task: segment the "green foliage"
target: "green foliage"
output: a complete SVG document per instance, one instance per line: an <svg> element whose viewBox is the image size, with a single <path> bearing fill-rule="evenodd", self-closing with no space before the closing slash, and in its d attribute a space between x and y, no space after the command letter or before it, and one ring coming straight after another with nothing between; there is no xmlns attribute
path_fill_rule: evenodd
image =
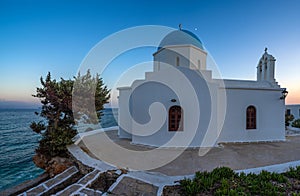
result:
<svg viewBox="0 0 300 196"><path fill-rule="evenodd" d="M269 173L271 172L263 171L259 175L251 173L246 175L245 173L236 174L231 168L222 167L214 169L212 172L196 172L194 179L185 179L180 182L182 188L186 195L197 195L201 194L208 195L233 195L231 196L240 195L286 195L287 191L290 187L289 181L286 176L291 176L299 178L300 176L300 167L291 170L285 174Z"/></svg>
<svg viewBox="0 0 300 196"><path fill-rule="evenodd" d="M220 182L228 178L230 179L238 175L234 173L234 171L229 168L225 167L215 168L212 172L206 172L208 171L202 172L196 172L194 180L186 179L184 179L181 183L181 184L188 195L192 195L198 192L209 192L215 185L215 184Z"/></svg>
<svg viewBox="0 0 300 196"><path fill-rule="evenodd" d="M292 178L294 178L300 180L300 166L295 167L297 168L290 168L288 172L285 173L285 176Z"/></svg>
<svg viewBox="0 0 300 196"><path fill-rule="evenodd" d="M45 124L41 122L35 123L37 122L32 122L30 126L30 128L34 131L39 134L41 134L42 131L46 129ZM38 113L37 114L38 116Z"/></svg>
<svg viewBox="0 0 300 196"><path fill-rule="evenodd" d="M279 195L277 194L282 193L286 190L278 184L283 183L287 183L287 179L281 174L271 173L266 171L262 171L261 173L257 175L252 173L248 174L244 180L240 183L243 187L247 187L247 191L251 193L251 194L266 195Z"/></svg>
<svg viewBox="0 0 300 196"><path fill-rule="evenodd" d="M107 104L110 97L109 91L110 92L104 84L102 80L97 73L96 78L91 76L89 69L86 74L81 77L80 72L77 77L74 77L73 100L73 110L76 111L75 118L77 120L81 119L84 113L84 119L86 123L98 123L101 115L102 115L101 111L104 109L103 106L106 102Z"/></svg>
<svg viewBox="0 0 300 196"><path fill-rule="evenodd" d="M285 126L289 126L291 121L295 120L294 119L294 116L293 115L289 115L285 114Z"/></svg>
<svg viewBox="0 0 300 196"><path fill-rule="evenodd" d="M104 86L102 79L97 75L95 79L91 75L88 70L87 75L74 77L74 80L68 79L70 80L61 79L59 82L52 78L49 72L45 80L41 76L40 80L42 87L36 89L36 94L32 96L39 98L42 104L42 108L41 112L36 114L44 118L44 120L39 122L32 122L30 128L37 133L42 135L42 138L36 151L48 157L59 156L66 156L66 146L73 143L72 139L77 133L74 127L76 122L74 116L80 117L86 114L85 113L75 114L73 113L72 102L73 89L74 85L83 85L88 89L78 96L78 97L84 107L87 102L96 104L89 104L98 110L103 109L103 105L108 102L109 96L109 91L106 86ZM92 101L84 94L87 90L91 90L88 85L92 86L96 89L92 95L93 99ZM95 118L100 119L101 114L97 113ZM96 123L95 119L90 122Z"/></svg>
<svg viewBox="0 0 300 196"><path fill-rule="evenodd" d="M215 190L215 195L221 195L219 196L225 195L234 196L243 195L239 190L231 189L231 184L230 180L222 178L224 179L221 180L221 184L219 188Z"/></svg>
<svg viewBox="0 0 300 196"><path fill-rule="evenodd" d="M298 119L292 122L292 127L300 128L300 119Z"/></svg>
<svg viewBox="0 0 300 196"><path fill-rule="evenodd" d="M200 185L194 181L190 179L185 179L180 182L180 183L183 188L184 192L188 195L193 195L202 191L204 191L200 189Z"/></svg>
<svg viewBox="0 0 300 196"><path fill-rule="evenodd" d="M237 174L231 169L227 167L218 167L220 168L215 168L211 173L211 174L215 180L220 181L222 179L229 178L233 178L237 176Z"/></svg>

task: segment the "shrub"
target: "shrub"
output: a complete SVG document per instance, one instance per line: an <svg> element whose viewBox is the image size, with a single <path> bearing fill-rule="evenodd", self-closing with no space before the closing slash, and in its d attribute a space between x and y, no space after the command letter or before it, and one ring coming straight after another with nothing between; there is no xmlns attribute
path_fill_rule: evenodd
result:
<svg viewBox="0 0 300 196"><path fill-rule="evenodd" d="M291 167L288 172L285 173L285 176L292 178L294 178L300 180L300 166L295 167L297 168L293 168Z"/></svg>
<svg viewBox="0 0 300 196"><path fill-rule="evenodd" d="M222 179L227 179L235 177L237 177L237 174L231 169L227 167L218 167L220 168L215 168L211 173L212 177L213 175L214 180L219 181Z"/></svg>
<svg viewBox="0 0 300 196"><path fill-rule="evenodd" d="M233 195L231 196L240 195L285 195L289 186L289 182L286 176L291 176L295 177L300 178L300 167L291 170L285 174L271 173L263 170L259 175L251 173L246 175L245 173L236 174L231 168L224 167L214 169L212 172L196 172L194 179L183 179L180 183L186 195Z"/></svg>
<svg viewBox="0 0 300 196"><path fill-rule="evenodd" d="M294 116L292 115L285 114L285 125L287 128L290 124L290 122L294 120Z"/></svg>
<svg viewBox="0 0 300 196"><path fill-rule="evenodd" d="M300 119L298 119L292 122L292 127L300 128Z"/></svg>
<svg viewBox="0 0 300 196"><path fill-rule="evenodd" d="M183 188L184 192L188 195L194 195L199 192L201 191L199 184L193 180L189 179L184 179L183 181L182 179L180 183Z"/></svg>

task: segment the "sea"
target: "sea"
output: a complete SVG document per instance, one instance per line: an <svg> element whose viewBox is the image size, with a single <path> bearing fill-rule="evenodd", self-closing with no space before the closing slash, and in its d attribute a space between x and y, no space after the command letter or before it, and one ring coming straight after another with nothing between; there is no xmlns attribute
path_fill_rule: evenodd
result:
<svg viewBox="0 0 300 196"><path fill-rule="evenodd" d="M33 155L35 154L35 150L38 145L38 142L41 136L32 131L29 126L34 121L39 121L44 119L34 114L40 110L38 109L0 109L0 191L1 191L19 184L25 181L35 178L44 172L43 170L35 166L32 160ZM117 126L117 114L118 110L115 108L107 108L103 110L103 115L101 118L101 127L105 128L106 127Z"/></svg>

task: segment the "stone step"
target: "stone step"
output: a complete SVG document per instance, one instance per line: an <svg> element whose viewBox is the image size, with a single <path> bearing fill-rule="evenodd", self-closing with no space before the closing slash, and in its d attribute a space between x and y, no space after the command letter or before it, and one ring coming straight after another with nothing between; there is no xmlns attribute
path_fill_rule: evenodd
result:
<svg viewBox="0 0 300 196"><path fill-rule="evenodd" d="M103 194L101 193L103 192L99 191L93 189L85 188L80 191L79 192L80 195L89 196L100 196Z"/></svg>
<svg viewBox="0 0 300 196"><path fill-rule="evenodd" d="M82 188L82 185L78 184L73 184L69 186L63 190L56 194L54 195L59 196L68 196L72 195L72 194L77 192L78 190Z"/></svg>
<svg viewBox="0 0 300 196"><path fill-rule="evenodd" d="M91 172L87 174L80 179L75 183L67 187L61 191L55 194L55 195L60 196L79 195L83 195L86 193L84 192L88 192L92 195L101 195L101 193L102 192L87 188L89 186L97 179L101 172L98 170L96 169ZM89 195L88 193L87 195ZM91 194L92 193L94 194Z"/></svg>
<svg viewBox="0 0 300 196"><path fill-rule="evenodd" d="M96 169L86 175L77 182L77 183L82 185L84 186L88 186L99 176L100 172L100 171Z"/></svg>
<svg viewBox="0 0 300 196"><path fill-rule="evenodd" d="M33 188L28 191L26 191L26 196L33 196L38 195L36 196L43 194L41 193L46 192L47 188L43 183Z"/></svg>
<svg viewBox="0 0 300 196"><path fill-rule="evenodd" d="M63 172L48 180L42 183L37 186L32 188L21 194L19 195L22 196L39 196L47 194L52 194L50 193L55 192L55 190L67 185L67 184L72 183L72 179L75 175L79 173L78 169L74 166L72 166Z"/></svg>

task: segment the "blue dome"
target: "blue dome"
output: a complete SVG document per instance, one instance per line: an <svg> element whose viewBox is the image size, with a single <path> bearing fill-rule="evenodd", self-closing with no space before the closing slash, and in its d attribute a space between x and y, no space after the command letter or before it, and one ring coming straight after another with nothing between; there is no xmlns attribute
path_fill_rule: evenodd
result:
<svg viewBox="0 0 300 196"><path fill-rule="evenodd" d="M159 45L158 50L166 46L179 45L193 45L203 50L204 50L201 40L194 34L192 32L185 30L175 30L170 33L163 38Z"/></svg>

